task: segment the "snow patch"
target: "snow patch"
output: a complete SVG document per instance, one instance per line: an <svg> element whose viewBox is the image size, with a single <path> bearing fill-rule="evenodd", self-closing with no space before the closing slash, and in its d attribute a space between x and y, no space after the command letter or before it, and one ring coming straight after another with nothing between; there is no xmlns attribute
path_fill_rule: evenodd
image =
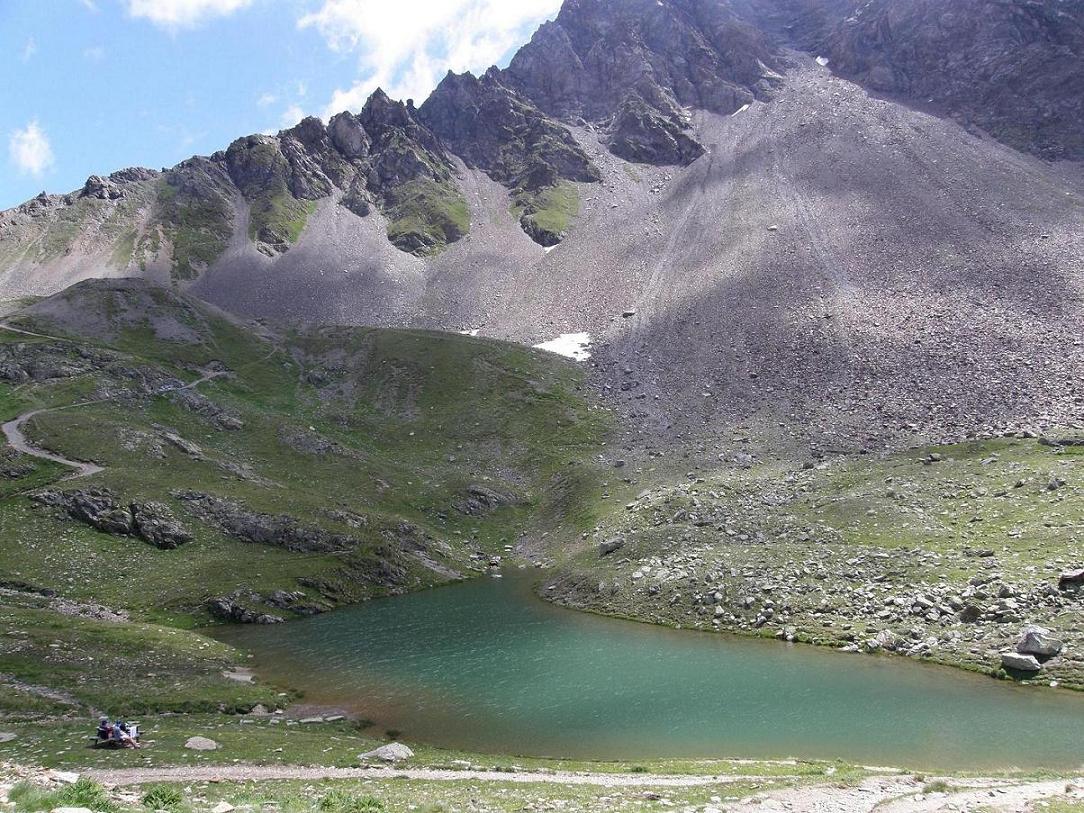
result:
<svg viewBox="0 0 1084 813"><path fill-rule="evenodd" d="M556 338L533 346L537 349L540 349L580 361L585 361L592 355L586 350L592 343L591 333L585 332L562 334Z"/></svg>
<svg viewBox="0 0 1084 813"><path fill-rule="evenodd" d="M543 247L544 252L547 254L553 251L557 246L556 243L555 245Z"/></svg>
<svg viewBox="0 0 1084 813"><path fill-rule="evenodd" d="M815 61L819 66L825 67L829 65L829 59L823 56L818 56Z"/></svg>
<svg viewBox="0 0 1084 813"><path fill-rule="evenodd" d="M461 330L457 332L462 335L471 336L473 337L478 335L480 329L472 329L468 330Z"/></svg>
<svg viewBox="0 0 1084 813"><path fill-rule="evenodd" d="M732 117L744 112L749 109L751 105L748 103L746 103L732 114Z"/></svg>

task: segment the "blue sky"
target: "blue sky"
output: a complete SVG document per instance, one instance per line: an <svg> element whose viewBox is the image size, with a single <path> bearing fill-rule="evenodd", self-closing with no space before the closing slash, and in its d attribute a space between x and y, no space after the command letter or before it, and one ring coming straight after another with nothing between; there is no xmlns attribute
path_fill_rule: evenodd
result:
<svg viewBox="0 0 1084 813"><path fill-rule="evenodd" d="M81 0L0 0L0 200L2 210L42 192L66 192L80 187L87 176L136 165L158 168L172 165L193 154L210 154L242 134L277 130L308 114L325 117L342 109L358 109L377 84L396 97L422 100L447 69L477 71L505 62L541 21L557 14L558 0Z"/></svg>

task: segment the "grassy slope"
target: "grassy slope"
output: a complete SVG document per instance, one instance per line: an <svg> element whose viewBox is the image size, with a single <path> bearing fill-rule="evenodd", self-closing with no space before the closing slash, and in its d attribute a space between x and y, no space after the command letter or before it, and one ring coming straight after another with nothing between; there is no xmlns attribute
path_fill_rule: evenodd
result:
<svg viewBox="0 0 1084 813"><path fill-rule="evenodd" d="M574 606L661 623L712 629L713 604L695 602L694 594L720 590L726 612L721 628L775 637L784 625L795 628L795 639L836 646L865 641L887 628L909 641L914 628L940 639L932 659L980 670L997 668L996 651L1011 648L1024 621L1042 622L1070 642L1068 655L1048 665L1042 680L1058 679L1065 686L1084 688L1084 669L1073 643L1083 631L1078 614L1020 598L1056 586L1059 572L1081 564L1080 533L1084 525L1084 448L1050 448L1034 439L1006 438L892 454L838 459L804 471L782 464L756 464L649 491L606 520L594 540L625 538L626 547L603 558L594 547L582 549L565 565L564 600ZM983 608L997 602L999 585L1011 585L1024 605L1018 616L1003 623L960 624L948 616L934 623L909 611L913 596L932 591L965 595L976 574L993 581L988 597L967 600ZM666 582L666 572L686 571L711 590ZM753 624L769 597L780 611L763 627ZM899 608L884 603L896 596L907 603ZM750 589L776 583L771 594ZM757 599L749 609L740 607L745 596ZM958 642L946 638L955 629L964 635ZM875 615L886 608L900 620ZM931 452L942 456L941 462L928 463ZM1051 481L1065 481L1051 491Z"/></svg>
<svg viewBox="0 0 1084 813"><path fill-rule="evenodd" d="M193 279L203 269L218 259L226 247L232 233L232 210L224 193L208 194L202 198L182 193L165 178L160 178L157 183L157 205L155 226L161 228L171 241L172 249L173 276L182 279ZM144 247L150 255L157 253L157 232L152 232Z"/></svg>
<svg viewBox="0 0 1084 813"><path fill-rule="evenodd" d="M522 192L517 194L514 201L513 212L520 220L529 233L548 236L546 244L556 243L567 232L580 209L579 193L575 185L568 182L562 182L557 186L544 188L536 193Z"/></svg>
<svg viewBox="0 0 1084 813"><path fill-rule="evenodd" d="M392 243L402 249L424 256L438 253L451 243L468 233L470 225L469 205L453 181L419 178L405 183L389 191L384 209L388 220L388 237Z"/></svg>
<svg viewBox="0 0 1084 813"><path fill-rule="evenodd" d="M572 500L574 531L593 521L588 508L597 489L586 465L605 431L605 419L578 394L579 372L573 365L537 352L497 342L424 332L347 329L293 335L273 344L211 312L174 310L168 295L162 310L199 333L201 342L167 341L155 336L155 318L142 325L117 318L114 335L82 345L115 350L120 368L161 369L189 382L212 360L224 364L233 375L204 383L198 391L245 423L242 429L224 430L165 396L134 395L121 374L103 371L17 386L0 383L0 416L5 420L31 408L72 403L104 389L119 395L103 403L43 414L26 426L29 437L72 458L96 460L106 469L92 478L63 484L67 488L107 487L126 500L153 499L166 503L196 535L194 542L167 552L130 538L108 535L34 505L25 494L66 470L23 458L23 477L0 482L0 581L56 591L68 599L131 609L135 620L185 628L207 622L204 601L237 590L301 590L324 607L447 580L410 554L406 540L423 539L432 561L470 576L542 517L561 522L551 507ZM336 553L295 553L275 546L240 543L192 515L171 493L190 487L234 500L250 509L280 515L361 540L357 549ZM472 483L513 495L518 502L484 516L469 516L455 509ZM161 439L165 428L200 446L203 459L194 459ZM372 575L389 558L405 570L404 583L388 584ZM47 611L20 610L28 626L53 624ZM83 347L40 339L26 344L56 348L77 358ZM0 333L0 342L26 342L26 338ZM329 515L334 510L349 512L352 524ZM254 609L289 615L256 601ZM322 588L298 586L302 577ZM417 529L404 535L403 522ZM85 293L76 308L93 299Z"/></svg>
<svg viewBox="0 0 1084 813"><path fill-rule="evenodd" d="M72 204L59 206L49 215L37 218L6 237L0 244L0 263L7 265L22 259L31 262L44 263L61 258L73 250L77 241L89 233L99 249L108 250L114 267L123 268L133 259L136 236L133 224L138 223L144 210L153 203L156 194L153 181L127 184L124 197L116 201L104 201L93 198L74 197Z"/></svg>

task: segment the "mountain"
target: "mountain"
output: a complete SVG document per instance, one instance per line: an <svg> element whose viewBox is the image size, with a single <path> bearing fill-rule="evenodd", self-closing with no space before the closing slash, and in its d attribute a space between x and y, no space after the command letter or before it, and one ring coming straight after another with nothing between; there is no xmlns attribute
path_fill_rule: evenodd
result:
<svg viewBox="0 0 1084 813"><path fill-rule="evenodd" d="M1063 0L869 0L569 0L501 70L447 76L419 108L376 92L361 111L236 141L227 150L162 171L124 170L65 196L44 195L0 216L0 294L9 297L48 294L85 277L137 275L181 289L239 315L331 323L469 330L530 345L570 333L591 333L590 381L622 411L633 445L687 443L707 456L734 437L754 435L782 450L851 450L1074 422L1081 408L1084 184L1080 163L1082 6Z"/></svg>

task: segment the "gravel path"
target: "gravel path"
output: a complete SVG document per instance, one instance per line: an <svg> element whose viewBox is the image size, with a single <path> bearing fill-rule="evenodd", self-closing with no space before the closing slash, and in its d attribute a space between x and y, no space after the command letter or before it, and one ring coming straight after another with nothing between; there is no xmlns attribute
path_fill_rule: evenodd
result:
<svg viewBox="0 0 1084 813"><path fill-rule="evenodd" d="M76 470L62 479L68 480L85 477L104 471L103 467L91 462L73 460L51 452L35 445L28 440L23 430L26 423L37 415L101 403L109 399L95 399L62 406L31 410L2 425L2 431L9 445L17 451L30 456L62 464ZM207 381L225 374L225 371L210 371L193 381L183 385L162 390L159 394L165 394L169 392L192 389ZM26 331L6 325L0 324L0 328L25 335L62 340L56 337Z"/></svg>
<svg viewBox="0 0 1084 813"><path fill-rule="evenodd" d="M1035 803L1056 797L1084 798L1084 778L1024 782L1002 779L969 778L959 781L959 789L952 789L957 780L946 780L951 788L946 792L923 794L924 782L905 774L871 776L852 786L826 782L764 791L730 808L736 811L815 813L931 813L942 811L1024 811L1034 809ZM683 788L798 779L794 776L716 775L709 776L612 773L582 773L562 771L521 771L451 770L431 768L399 768L388 766L345 768L290 766L260 766L239 764L226 766L200 766L87 771L89 777L108 785L127 786L159 782L363 779L400 778L428 781L472 781L526 784L536 783L614 788Z"/></svg>
<svg viewBox="0 0 1084 813"><path fill-rule="evenodd" d="M59 463L75 469L73 473L63 479L71 479L89 476L101 472L103 468L93 463L69 459L33 445L26 437L23 428L27 421L40 414L102 402L103 399L81 402L61 407L34 410L24 413L16 418L3 424L2 431L9 445L17 451L37 458Z"/></svg>
<svg viewBox="0 0 1084 813"><path fill-rule="evenodd" d="M737 775L718 776L582 773L559 771L514 771L454 770L427 768L362 767L350 768L283 766L231 765L218 767L212 766L122 769L110 771L90 771L86 774L99 782L116 785L130 785L160 782L283 780L364 779L399 777L433 781L454 781L465 780L522 783L544 783L568 785L588 785L606 787L692 787L787 778Z"/></svg>

